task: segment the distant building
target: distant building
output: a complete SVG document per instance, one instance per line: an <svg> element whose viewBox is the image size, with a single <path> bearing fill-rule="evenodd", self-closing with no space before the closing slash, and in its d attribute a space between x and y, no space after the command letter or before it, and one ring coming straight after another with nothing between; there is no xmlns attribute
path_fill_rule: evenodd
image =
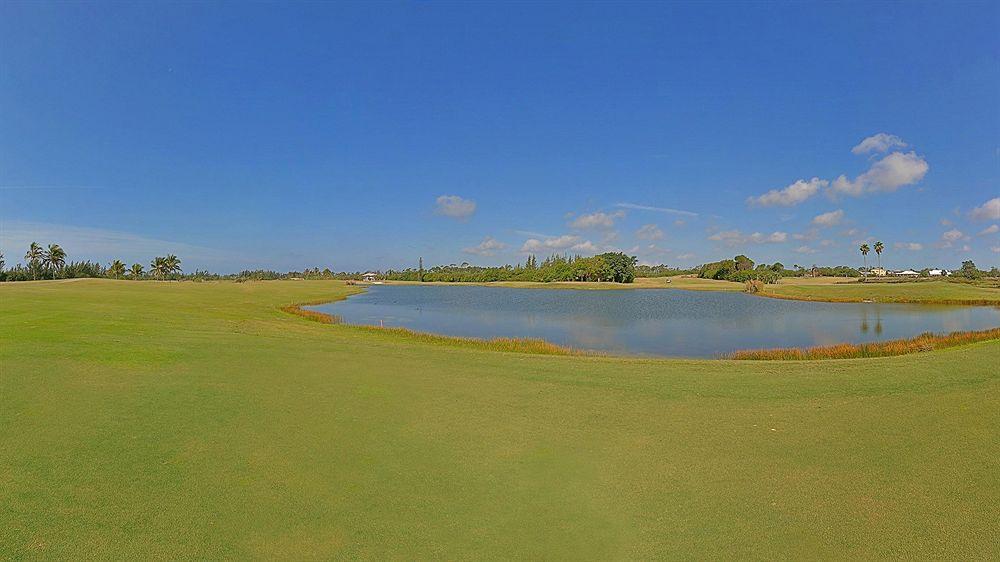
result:
<svg viewBox="0 0 1000 562"><path fill-rule="evenodd" d="M887 275L888 271L881 267L874 267L869 270L870 275L877 277L883 277Z"/></svg>
<svg viewBox="0 0 1000 562"><path fill-rule="evenodd" d="M367 272L363 274L363 281L368 282L373 282L377 280L379 276L377 273L371 272Z"/></svg>
<svg viewBox="0 0 1000 562"><path fill-rule="evenodd" d="M893 274L897 276L910 277L915 277L919 276L919 272L912 270L908 269L906 270L898 271Z"/></svg>
<svg viewBox="0 0 1000 562"><path fill-rule="evenodd" d="M937 269L931 269L927 272L929 276L946 276L950 274L947 270Z"/></svg>

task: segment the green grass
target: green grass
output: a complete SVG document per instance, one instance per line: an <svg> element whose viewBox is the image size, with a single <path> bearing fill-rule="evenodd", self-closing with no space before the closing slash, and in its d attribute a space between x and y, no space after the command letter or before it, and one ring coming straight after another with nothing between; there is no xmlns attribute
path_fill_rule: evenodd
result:
<svg viewBox="0 0 1000 562"><path fill-rule="evenodd" d="M314 322L278 310L291 303L340 298L352 288L327 282L172 283L89 281L0 284L0 558L257 558L560 559L659 558L987 558L996 556L1000 494L1000 342L986 342L920 354L875 359L785 362L655 360L529 355L434 344L396 334Z"/></svg>

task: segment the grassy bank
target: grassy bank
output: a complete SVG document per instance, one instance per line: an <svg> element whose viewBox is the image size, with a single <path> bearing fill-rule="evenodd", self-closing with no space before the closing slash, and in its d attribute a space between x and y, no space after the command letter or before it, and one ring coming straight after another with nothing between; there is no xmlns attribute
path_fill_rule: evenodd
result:
<svg viewBox="0 0 1000 562"><path fill-rule="evenodd" d="M1000 422L1000 342L986 342L915 355L859 360L772 362L650 360L499 353L314 322L281 312L282 305L341 298L354 289L331 282L172 283L90 281L0 284L0 557L9 558L562 558L583 559L689 557L868 558L987 558L995 552L1000 447L994 433Z"/></svg>
<svg viewBox="0 0 1000 562"><path fill-rule="evenodd" d="M925 352L990 340L1000 340L1000 327L988 330L956 332L945 334L924 333L914 338L858 344L847 343L806 348L785 348L737 351L729 355L729 359L740 360L812 360L883 357Z"/></svg>

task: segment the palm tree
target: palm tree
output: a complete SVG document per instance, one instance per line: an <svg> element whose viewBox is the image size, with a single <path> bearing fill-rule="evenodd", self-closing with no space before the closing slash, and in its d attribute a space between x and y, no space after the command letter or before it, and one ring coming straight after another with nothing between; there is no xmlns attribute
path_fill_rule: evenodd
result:
<svg viewBox="0 0 1000 562"><path fill-rule="evenodd" d="M120 279L125 274L126 268L125 264L121 260L115 259L109 266L107 271L107 275L111 277L116 279Z"/></svg>
<svg viewBox="0 0 1000 562"><path fill-rule="evenodd" d="M4 269L5 265L4 256L2 252L0 252L0 273L2 273Z"/></svg>
<svg viewBox="0 0 1000 562"><path fill-rule="evenodd" d="M37 279L37 271L43 255L42 247L36 242L32 242L27 253L25 255L25 259L29 268L32 272L33 281Z"/></svg>
<svg viewBox="0 0 1000 562"><path fill-rule="evenodd" d="M870 249L867 243L863 243L859 249L862 254L864 258L864 266L866 273L865 278L867 278L867 256L870 250Z"/></svg>
<svg viewBox="0 0 1000 562"><path fill-rule="evenodd" d="M882 242L881 241L877 241L874 245L874 250L878 256L878 260L879 268L881 268L881 263L880 256L884 248L884 246Z"/></svg>
<svg viewBox="0 0 1000 562"><path fill-rule="evenodd" d="M150 265L150 273L159 279L162 279L167 272L167 267L166 258L158 256L154 258Z"/></svg>
<svg viewBox="0 0 1000 562"><path fill-rule="evenodd" d="M66 254L64 250L57 244L50 244L44 253L43 258L43 263L47 269L51 269L53 273L53 277L55 277L56 273L64 267Z"/></svg>
<svg viewBox="0 0 1000 562"><path fill-rule="evenodd" d="M134 263L131 267L129 271L130 276L134 279L137 279L143 276L144 272L142 264Z"/></svg>
<svg viewBox="0 0 1000 562"><path fill-rule="evenodd" d="M172 274L178 274L182 272L180 264L181 262L179 258L175 255L169 254L165 259L167 269L167 273Z"/></svg>

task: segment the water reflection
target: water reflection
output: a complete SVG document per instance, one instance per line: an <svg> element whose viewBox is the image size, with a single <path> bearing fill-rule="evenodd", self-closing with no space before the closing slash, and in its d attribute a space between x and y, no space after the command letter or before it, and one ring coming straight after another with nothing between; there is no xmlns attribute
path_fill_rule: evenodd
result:
<svg viewBox="0 0 1000 562"><path fill-rule="evenodd" d="M518 337L541 338L561 345L619 353L701 357L714 356L739 349L824 345L845 342L865 342L912 337L921 333L984 329L1000 326L1000 309L989 307L955 307L865 303L823 303L760 298L738 293L717 293L674 290L621 290L609 291L531 290L468 286L384 286L371 287L367 292L333 304L311 307L338 315L350 323L406 327L414 330L466 337Z"/></svg>

